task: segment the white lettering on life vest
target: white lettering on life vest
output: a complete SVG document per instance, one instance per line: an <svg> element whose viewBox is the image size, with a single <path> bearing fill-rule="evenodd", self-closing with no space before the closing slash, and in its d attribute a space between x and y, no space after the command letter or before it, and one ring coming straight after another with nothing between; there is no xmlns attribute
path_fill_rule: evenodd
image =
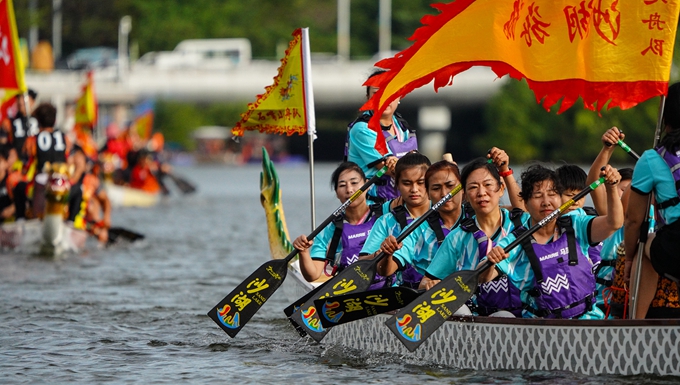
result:
<svg viewBox="0 0 680 385"><path fill-rule="evenodd" d="M348 236L348 239L353 239L361 237L365 237L366 236L366 232L361 232L363 233L359 233L351 235Z"/></svg>
<svg viewBox="0 0 680 385"><path fill-rule="evenodd" d="M538 259L541 261L543 261L557 257L559 254L559 252L555 252L541 257Z"/></svg>

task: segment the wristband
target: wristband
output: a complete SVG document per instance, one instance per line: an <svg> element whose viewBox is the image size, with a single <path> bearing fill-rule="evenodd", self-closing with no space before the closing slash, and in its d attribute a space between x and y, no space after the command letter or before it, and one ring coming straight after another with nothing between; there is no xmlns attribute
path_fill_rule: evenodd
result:
<svg viewBox="0 0 680 385"><path fill-rule="evenodd" d="M513 172L512 168L509 168L507 171L503 172L499 172L499 176L504 178L505 177L509 176L513 174Z"/></svg>

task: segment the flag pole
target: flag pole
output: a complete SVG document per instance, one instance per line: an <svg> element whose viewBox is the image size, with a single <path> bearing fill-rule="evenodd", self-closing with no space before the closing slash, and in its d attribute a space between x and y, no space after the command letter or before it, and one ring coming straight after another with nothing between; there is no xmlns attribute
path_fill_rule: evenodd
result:
<svg viewBox="0 0 680 385"><path fill-rule="evenodd" d="M636 319L637 307L639 303L638 293L639 289L639 281L641 276L642 260L644 257L644 251L650 228L650 215L653 219L653 213L649 213L652 205L653 192L650 192L646 206L645 215L645 219L640 229L639 242L637 252L637 258L635 261L635 274L631 277L631 281L629 303L629 319ZM653 148L656 148L660 140L666 96L662 94L658 111L656 130L654 135Z"/></svg>
<svg viewBox="0 0 680 385"><path fill-rule="evenodd" d="M314 141L316 137L316 129L314 105L314 97L313 93L310 51L308 28L302 28L302 63L304 75L305 110L306 116L308 140L309 144L309 156L311 211L311 225L312 229L316 228L315 219L315 193L314 170Z"/></svg>

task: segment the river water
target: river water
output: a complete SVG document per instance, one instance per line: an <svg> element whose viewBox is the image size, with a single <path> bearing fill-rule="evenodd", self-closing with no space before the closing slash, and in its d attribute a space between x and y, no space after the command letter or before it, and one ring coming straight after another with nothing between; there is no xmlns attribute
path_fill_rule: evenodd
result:
<svg viewBox="0 0 680 385"><path fill-rule="evenodd" d="M664 384L677 383L680 378L645 376L626 377L586 376L561 372L514 371L474 371L416 364L399 356L374 354L314 342L298 336L283 316L282 309L293 301L280 290L272 297L236 338L231 339L206 316L206 312L258 267L270 258L263 210L259 202L259 164L241 167L196 166L177 169L177 173L196 183L200 190L194 195L182 198L175 194L152 209L115 209L112 225L125 227L146 234L145 241L102 249L93 244L84 252L56 261L14 251L0 251L0 383L202 383L213 382L239 384L281 383L336 384L408 383L413 384L445 383L510 384L537 383L558 384L585 383ZM308 167L304 165L282 165L277 167L281 180L284 205L291 237L311 231ZM333 165L317 165L315 175L317 218L318 224L339 205L328 184Z"/></svg>

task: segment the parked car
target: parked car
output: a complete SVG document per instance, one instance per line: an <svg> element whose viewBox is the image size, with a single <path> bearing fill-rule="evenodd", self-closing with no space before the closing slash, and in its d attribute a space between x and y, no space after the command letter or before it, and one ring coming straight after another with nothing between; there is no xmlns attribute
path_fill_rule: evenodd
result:
<svg viewBox="0 0 680 385"><path fill-rule="evenodd" d="M67 65L69 69L76 70L99 68L103 68L116 65L118 58L118 53L116 49L102 46L100 47L96 47L79 49L67 57Z"/></svg>

